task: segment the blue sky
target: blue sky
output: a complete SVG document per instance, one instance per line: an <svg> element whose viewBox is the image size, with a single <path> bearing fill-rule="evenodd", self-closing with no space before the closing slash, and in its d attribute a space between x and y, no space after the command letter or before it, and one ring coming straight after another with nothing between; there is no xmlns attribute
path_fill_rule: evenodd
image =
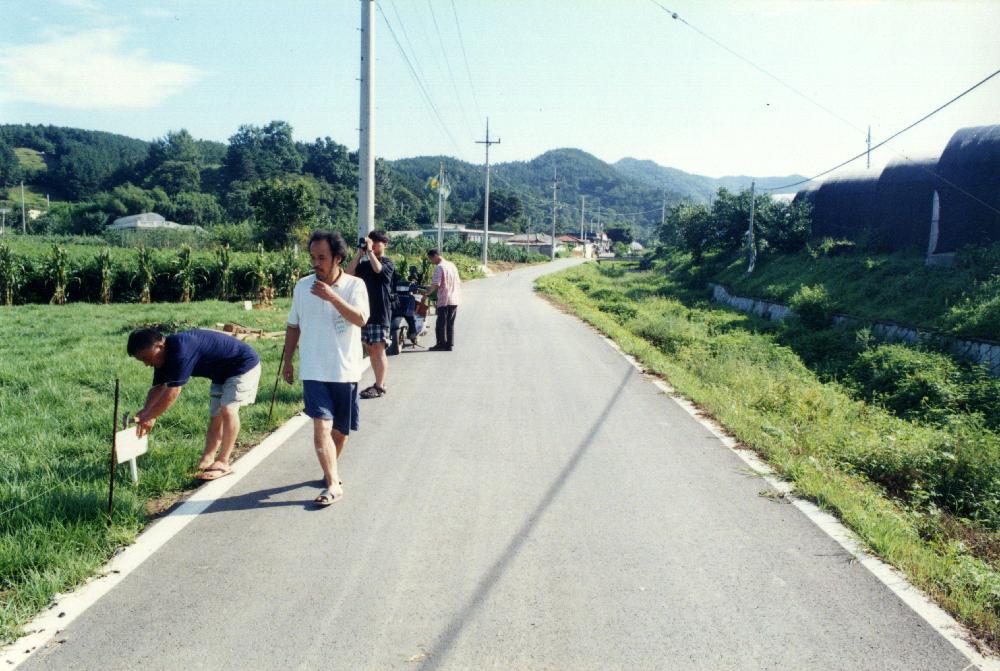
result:
<svg viewBox="0 0 1000 671"><path fill-rule="evenodd" d="M915 120L1000 67L1000 2L896 0L660 1L691 25L675 20L650 0L407 0L380 0L380 5L422 79L448 130L443 129L425 102L380 12L376 11L377 155L389 158L444 153L481 164L484 116L503 143L491 150L491 161L526 160L554 147L578 147L610 162L629 155L705 175L816 173L864 149L864 129L870 124L875 142ZM291 122L299 139L328 136L352 148L357 146L360 2L353 0L187 0L7 0L5 42L0 43L0 121L46 123L112 131L148 140L183 127L198 137L225 141L242 123ZM1000 75L876 154L873 168L900 157L937 155L957 127L1000 123ZM800 96L713 43L693 28L714 38L801 92Z"/></svg>

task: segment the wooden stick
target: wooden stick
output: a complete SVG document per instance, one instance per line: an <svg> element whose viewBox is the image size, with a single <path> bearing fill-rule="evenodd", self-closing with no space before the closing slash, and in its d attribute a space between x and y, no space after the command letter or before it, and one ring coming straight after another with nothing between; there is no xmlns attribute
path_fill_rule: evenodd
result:
<svg viewBox="0 0 1000 671"><path fill-rule="evenodd" d="M287 341L284 341L281 358L279 364L273 389L267 422L269 426L272 417L273 409L276 397L276 393L283 367L285 351L287 346Z"/></svg>
<svg viewBox="0 0 1000 671"><path fill-rule="evenodd" d="M108 523L111 524L113 512L113 502L115 473L117 462L117 442L118 418L120 391L120 380L116 378L115 383L114 410L113 417L112 440L112 447L110 465L109 491L108 504Z"/></svg>

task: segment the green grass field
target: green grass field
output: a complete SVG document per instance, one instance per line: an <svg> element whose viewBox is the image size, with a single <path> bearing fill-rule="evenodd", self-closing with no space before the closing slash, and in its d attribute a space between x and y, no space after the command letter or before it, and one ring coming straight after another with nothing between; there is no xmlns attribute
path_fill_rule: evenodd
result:
<svg viewBox="0 0 1000 671"><path fill-rule="evenodd" d="M36 173L46 171L47 167L43 154L39 151L34 149L22 147L18 147L13 150L23 171L30 173Z"/></svg>
<svg viewBox="0 0 1000 671"><path fill-rule="evenodd" d="M759 453L804 496L837 515L879 556L894 565L997 649L1000 638L1000 508L995 505L1000 495L1000 439L975 413L949 412L932 420L904 418L877 404L858 399L837 381L823 381L783 340L773 324L708 303L691 278L699 270L681 265L635 273L635 267L606 263L599 267L589 264L538 280L538 289L608 335L649 370L665 377L676 389L722 423L739 440Z"/></svg>
<svg viewBox="0 0 1000 671"><path fill-rule="evenodd" d="M139 458L140 483L133 486L124 464L117 473L115 515L109 527L106 512L114 379L121 379L121 412L140 410L153 372L125 354L126 335L138 324L175 322L182 328L189 326L214 327L216 323L232 322L273 331L284 330L287 299L271 310L244 311L241 304L210 301L189 304L28 306L0 307L0 583L0 640L9 642L18 635L20 626L49 603L53 595L88 578L121 546L129 543L148 521L147 504L159 497L197 485L191 474L201 451L207 418L208 380L196 379L187 384L176 405L156 424L149 453ZM280 338L251 341L263 360L263 374L257 404L242 410L243 426L237 448L252 445L301 408L301 387L281 384L271 425L266 423L270 395L283 342Z"/></svg>

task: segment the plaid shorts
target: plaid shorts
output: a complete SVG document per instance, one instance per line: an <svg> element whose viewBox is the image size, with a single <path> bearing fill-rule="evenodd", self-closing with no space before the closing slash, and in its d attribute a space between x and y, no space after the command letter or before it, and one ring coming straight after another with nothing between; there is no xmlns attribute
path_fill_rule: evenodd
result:
<svg viewBox="0 0 1000 671"><path fill-rule="evenodd" d="M386 325L368 323L362 329L362 342L366 344L371 344L380 342L391 343L390 330Z"/></svg>

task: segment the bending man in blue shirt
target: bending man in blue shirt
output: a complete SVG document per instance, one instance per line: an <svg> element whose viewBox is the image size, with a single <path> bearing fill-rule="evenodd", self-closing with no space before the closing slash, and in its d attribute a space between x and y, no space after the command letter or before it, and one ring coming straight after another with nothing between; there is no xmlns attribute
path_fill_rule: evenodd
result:
<svg viewBox="0 0 1000 671"><path fill-rule="evenodd" d="M203 480L213 480L232 473L229 460L240 429L239 407L255 402L261 369L259 357L253 348L227 334L201 329L193 329L165 337L156 329L139 329L130 334L127 345L128 354L154 369L153 382L143 408L136 416L137 432L140 437L150 432L156 420L170 408L179 396L183 385L192 377L204 377L211 380L209 404L210 416L203 452L196 477Z"/></svg>

